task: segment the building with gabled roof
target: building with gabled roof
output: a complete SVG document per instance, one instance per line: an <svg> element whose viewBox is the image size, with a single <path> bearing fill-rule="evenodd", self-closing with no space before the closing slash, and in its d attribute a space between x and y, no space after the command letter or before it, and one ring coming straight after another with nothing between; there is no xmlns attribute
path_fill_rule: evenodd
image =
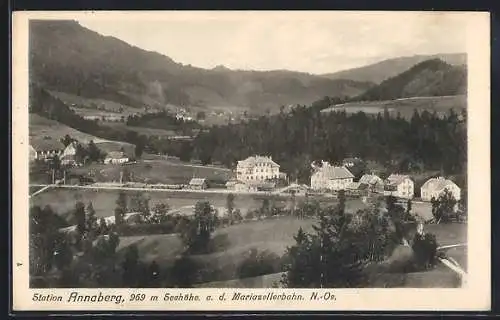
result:
<svg viewBox="0 0 500 320"><path fill-rule="evenodd" d="M29 153L30 161L39 160L47 160L52 158L56 156L59 157L64 149L64 145L60 141L49 138L30 138Z"/></svg>
<svg viewBox="0 0 500 320"><path fill-rule="evenodd" d="M236 179L245 182L249 182L264 181L268 180L277 179L280 177L280 165L273 161L270 156L259 156L251 156L244 160L238 161L237 165L236 174Z"/></svg>
<svg viewBox="0 0 500 320"><path fill-rule="evenodd" d="M359 183L363 185L367 185L369 190L372 192L377 192L382 193L384 190L384 182L381 178L374 174L365 174L360 178Z"/></svg>
<svg viewBox="0 0 500 320"><path fill-rule="evenodd" d="M192 178L189 183L189 188L195 190L203 190L207 188L208 186L208 185L205 178Z"/></svg>
<svg viewBox="0 0 500 320"><path fill-rule="evenodd" d="M311 179L311 189L316 190L330 190L334 191L341 190L345 190L353 182L354 176L346 167L342 166L332 166L327 162L323 161L321 167L316 169L316 171L312 174Z"/></svg>
<svg viewBox="0 0 500 320"><path fill-rule="evenodd" d="M410 177L411 176L405 175L395 174L391 174L386 180L384 186L384 195L389 196L393 196L398 198L411 199L414 197L414 183Z"/></svg>
<svg viewBox="0 0 500 320"><path fill-rule="evenodd" d="M432 178L428 180L422 185L421 190L421 199L424 201L431 201L432 197L436 199L447 190L449 191L454 198L458 201L461 197L461 189L452 181L443 177L435 177L437 178Z"/></svg>

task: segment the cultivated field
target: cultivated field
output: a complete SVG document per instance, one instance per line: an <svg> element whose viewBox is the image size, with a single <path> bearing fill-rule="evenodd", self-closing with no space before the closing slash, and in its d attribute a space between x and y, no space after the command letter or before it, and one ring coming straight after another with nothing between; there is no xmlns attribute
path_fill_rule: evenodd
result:
<svg viewBox="0 0 500 320"><path fill-rule="evenodd" d="M352 102L333 106L329 108L322 110L322 112L340 111L344 110L348 113L356 113L361 111L365 113L375 115L378 113L383 113L385 108L387 108L389 112L395 114L400 111L401 116L408 119L412 116L414 109L421 111L426 110L430 112L436 111L439 114L447 114L451 108L458 112L462 109L467 107L467 97L463 95L459 95L457 96L423 97L406 98L386 101L368 101Z"/></svg>

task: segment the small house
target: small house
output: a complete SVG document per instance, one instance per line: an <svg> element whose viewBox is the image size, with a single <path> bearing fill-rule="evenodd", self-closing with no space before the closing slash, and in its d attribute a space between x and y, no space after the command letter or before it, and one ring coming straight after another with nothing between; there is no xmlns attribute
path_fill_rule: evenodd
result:
<svg viewBox="0 0 500 320"><path fill-rule="evenodd" d="M60 157L61 163L61 164L66 165L68 165L72 166L77 165L76 153L77 151L77 144L74 142L72 142L64 149Z"/></svg>
<svg viewBox="0 0 500 320"><path fill-rule="evenodd" d="M424 201L431 201L432 198L439 198L439 196L443 194L446 190L450 192L454 199L458 201L461 197L461 189L452 181L443 177L435 177L437 178L432 178L428 180L422 185L421 190L421 199Z"/></svg>
<svg viewBox="0 0 500 320"><path fill-rule="evenodd" d="M208 185L205 178L192 178L189 183L189 188L193 190L203 190L207 189Z"/></svg>
<svg viewBox="0 0 500 320"><path fill-rule="evenodd" d="M316 170L311 177L311 188L315 190L331 190L333 191L344 190L353 182L354 176L346 167L342 166L333 166L328 163L323 161L321 167L316 169Z"/></svg>
<svg viewBox="0 0 500 320"><path fill-rule="evenodd" d="M57 156L58 157L60 156L65 147L60 141L50 138L34 138L30 140L29 151L29 155L30 161L40 160L47 161Z"/></svg>
<svg viewBox="0 0 500 320"><path fill-rule="evenodd" d="M365 174L360 178L359 183L367 186L369 191L371 192L378 193L383 193L384 189L384 182L381 178L376 175L372 174Z"/></svg>
<svg viewBox="0 0 500 320"><path fill-rule="evenodd" d="M408 175L392 174L385 180L384 191L384 195L389 196L393 196L399 198L408 199L412 199L414 196L414 183Z"/></svg>
<svg viewBox="0 0 500 320"><path fill-rule="evenodd" d="M105 158L104 161L105 164L122 164L126 163L130 160L128 156L122 151L112 151L108 153Z"/></svg>

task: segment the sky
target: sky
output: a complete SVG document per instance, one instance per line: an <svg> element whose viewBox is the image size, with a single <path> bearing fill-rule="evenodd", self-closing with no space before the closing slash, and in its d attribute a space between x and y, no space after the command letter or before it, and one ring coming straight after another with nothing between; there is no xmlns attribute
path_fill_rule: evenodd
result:
<svg viewBox="0 0 500 320"><path fill-rule="evenodd" d="M76 20L83 26L106 36L113 36L140 48L161 53L168 56L177 62L210 69L220 64L231 69L260 70L272 70L283 69L318 74L329 73L365 65L394 57L428 54L466 52L466 17L460 13L372 12L336 12L332 11L312 12L222 12L178 12L158 12L146 14L98 15L89 14Z"/></svg>

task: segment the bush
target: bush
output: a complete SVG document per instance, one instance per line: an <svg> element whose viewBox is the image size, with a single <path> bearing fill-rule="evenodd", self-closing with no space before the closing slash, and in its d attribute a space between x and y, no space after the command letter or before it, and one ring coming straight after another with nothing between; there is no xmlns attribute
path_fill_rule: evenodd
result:
<svg viewBox="0 0 500 320"><path fill-rule="evenodd" d="M275 273L281 271L281 258L277 255L271 252L265 251L258 253L257 249L251 249L248 255L241 263L238 268L237 273L239 278L245 278L261 276L262 275Z"/></svg>
<svg viewBox="0 0 500 320"><path fill-rule="evenodd" d="M118 227L118 231L121 236L137 236L141 235L162 234L170 234L175 233L176 224L172 221L168 221L163 223L155 224L144 224L126 225L122 225Z"/></svg>
<svg viewBox="0 0 500 320"><path fill-rule="evenodd" d="M426 269L435 266L436 262L437 254L437 248L438 246L435 234L426 234L423 236L416 234L414 240L412 248L414 253L414 263L417 269Z"/></svg>

